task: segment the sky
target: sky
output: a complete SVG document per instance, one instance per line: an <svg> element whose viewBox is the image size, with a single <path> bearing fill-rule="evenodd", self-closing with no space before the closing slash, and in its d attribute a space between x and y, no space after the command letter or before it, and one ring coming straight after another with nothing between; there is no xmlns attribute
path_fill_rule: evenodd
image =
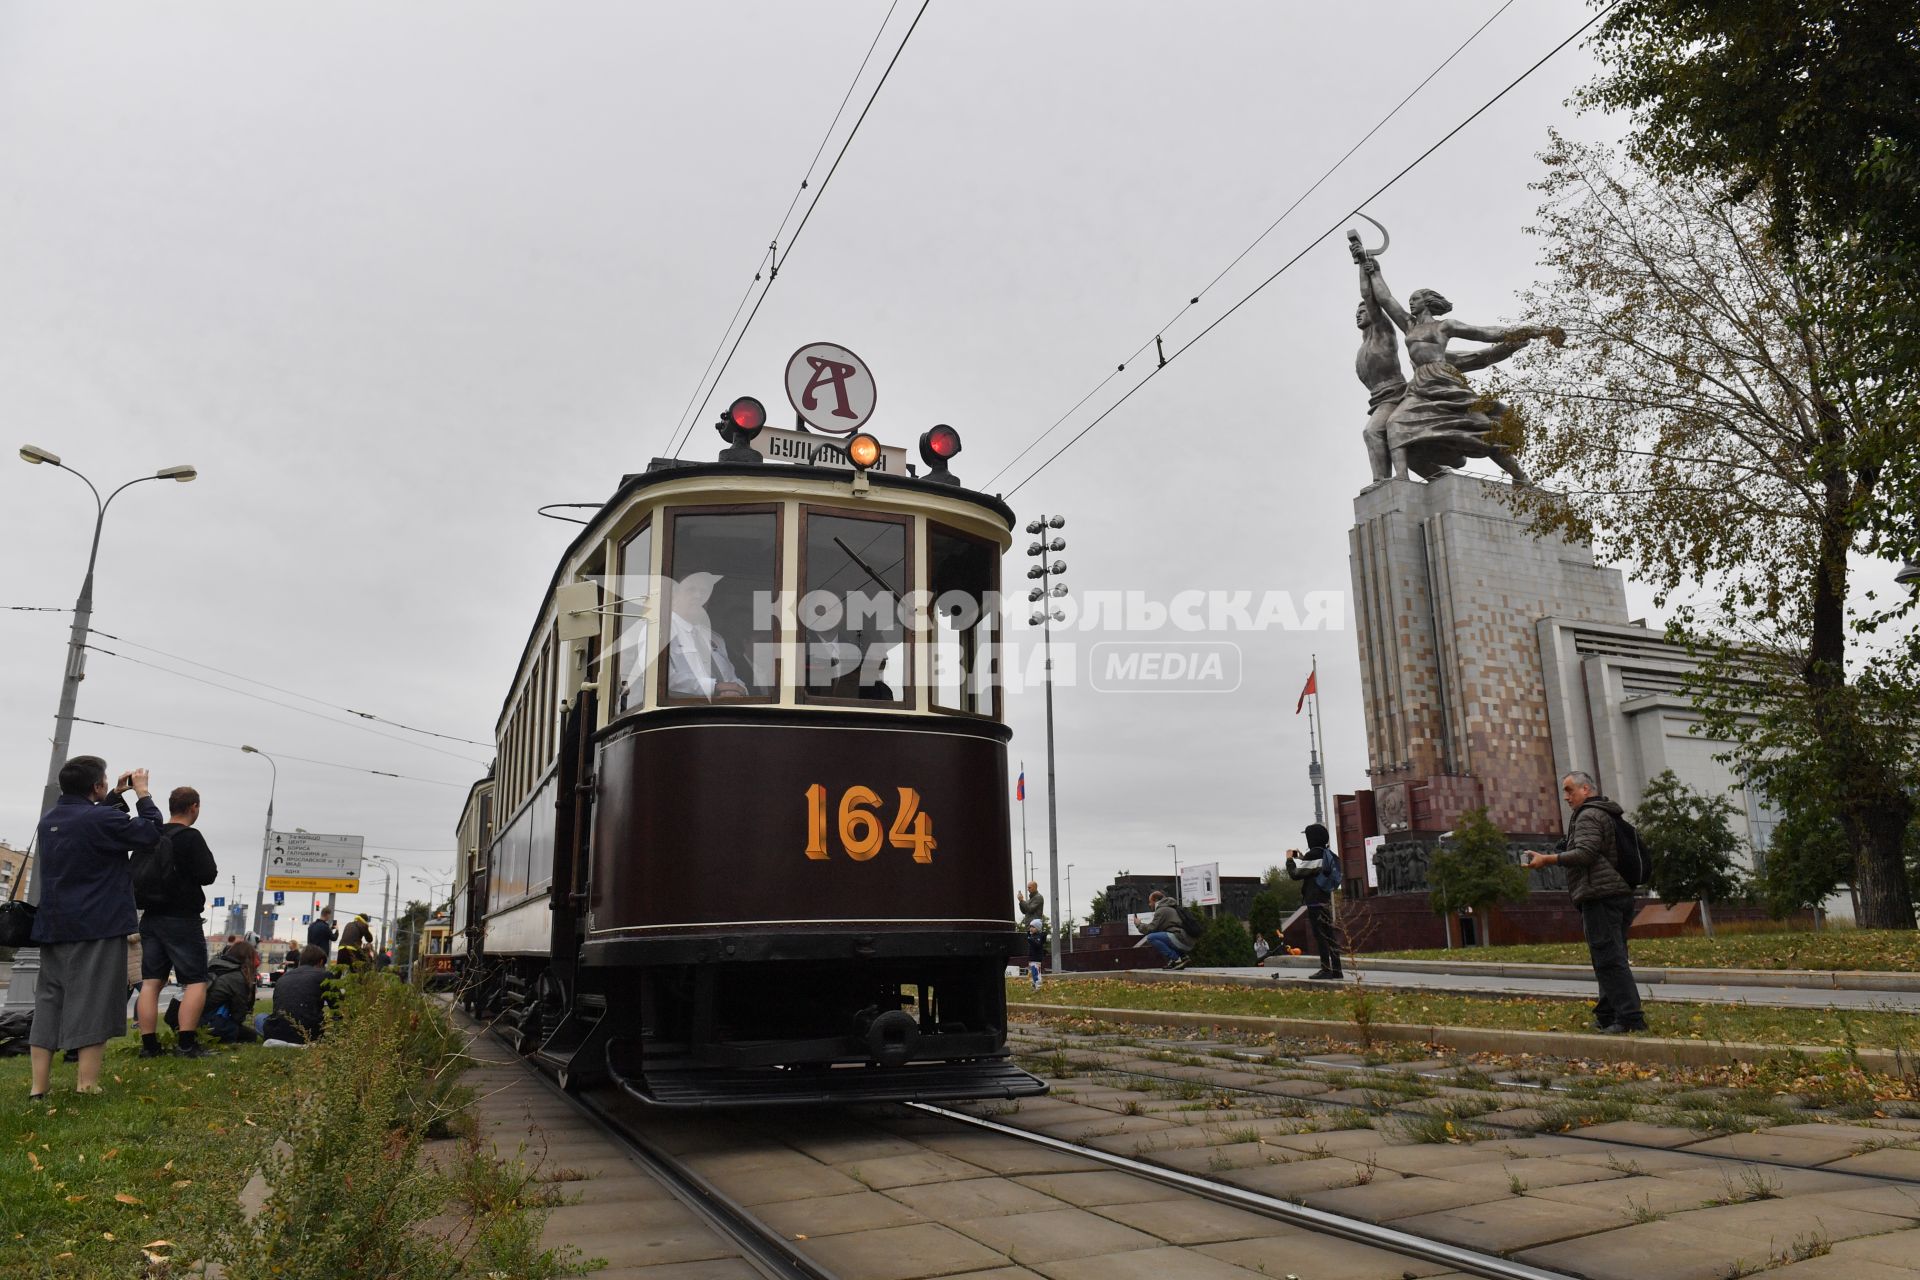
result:
<svg viewBox="0 0 1920 1280"><path fill-rule="evenodd" d="M76 725L71 748L198 788L223 892L251 899L273 772L245 743L276 757L275 826L358 835L400 864L404 899L451 880L454 826L549 574L575 529L534 514L542 503L597 501L663 451L889 6L881 2L673 4L459 0L264 6L236 3L20 3L0 9L0 407L15 440L0 464L0 606L69 609L86 564L92 501L76 478L14 460L12 445L41 445L103 487L186 462L200 478L130 488L107 512L96 580L95 642L78 714L127 728ZM881 387L874 433L905 446L936 421L961 429L960 479L1008 495L1020 518L1064 514L1071 590L1169 601L1180 591L1334 593L1320 627L1237 631L1238 688L1164 696L1064 686L1056 692L1059 857L1079 909L1116 871L1171 871L1172 856L1250 875L1277 861L1312 816L1300 688L1317 657L1331 790L1364 786L1366 757L1347 574L1352 498L1367 481L1365 392L1353 376L1355 271L1335 221L1591 16L1578 0L1518 0L1217 285L1207 283L1491 13L1499 0L1452 4L1076 3L932 0L712 397L780 401L785 358L806 341L836 341L861 354ZM1573 112L1566 99L1595 67L1572 45L1368 207L1394 234L1383 268L1398 292L1441 287L1467 321L1512 319L1540 252L1527 233L1547 128L1608 141L1622 122ZM6 609L0 623L0 839L24 846L36 822L69 617ZM1302 249L1296 264L1015 493L1031 469L1136 381L1153 356L1135 362L1001 477L993 475L1158 332L1173 351ZM1032 688L1009 698L1012 769L1027 769L1029 842L1044 860L1048 817L1042 697ZM806 193L810 198L918 6L901 0ZM684 453L717 450L708 409ZM434 739L347 714L346 707L449 736ZM1024 587L1023 534L1004 572Z"/></svg>

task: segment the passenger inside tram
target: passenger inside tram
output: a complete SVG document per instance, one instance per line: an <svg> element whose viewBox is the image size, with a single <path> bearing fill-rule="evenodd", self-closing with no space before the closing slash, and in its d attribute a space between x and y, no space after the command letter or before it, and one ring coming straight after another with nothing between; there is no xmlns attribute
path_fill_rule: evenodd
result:
<svg viewBox="0 0 1920 1280"><path fill-rule="evenodd" d="M668 700L718 700L771 697L778 689L778 524L772 511L737 511L674 513L665 588L669 612L668 633L663 642Z"/></svg>

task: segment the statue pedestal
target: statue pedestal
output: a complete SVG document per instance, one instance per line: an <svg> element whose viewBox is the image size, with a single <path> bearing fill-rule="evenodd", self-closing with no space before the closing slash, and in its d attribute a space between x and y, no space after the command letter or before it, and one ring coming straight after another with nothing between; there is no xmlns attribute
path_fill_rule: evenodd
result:
<svg viewBox="0 0 1920 1280"><path fill-rule="evenodd" d="M1360 653L1372 799L1378 833L1391 841L1439 837L1468 810L1485 804L1494 824L1515 839L1558 836L1562 822L1540 647L1539 623L1547 618L1618 623L1629 621L1621 571L1596 564L1590 547L1556 535L1538 536L1507 506L1506 484L1454 472L1428 482L1388 480L1358 494L1350 540L1355 622Z"/></svg>

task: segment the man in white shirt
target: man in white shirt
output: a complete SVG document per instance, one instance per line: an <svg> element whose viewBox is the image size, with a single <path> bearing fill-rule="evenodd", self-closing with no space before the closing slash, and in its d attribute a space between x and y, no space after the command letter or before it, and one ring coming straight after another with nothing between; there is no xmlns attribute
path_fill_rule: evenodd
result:
<svg viewBox="0 0 1920 1280"><path fill-rule="evenodd" d="M703 698L711 701L749 696L749 691L729 658L725 641L712 629L705 607L720 576L701 571L669 586L671 613L667 646L669 697Z"/></svg>

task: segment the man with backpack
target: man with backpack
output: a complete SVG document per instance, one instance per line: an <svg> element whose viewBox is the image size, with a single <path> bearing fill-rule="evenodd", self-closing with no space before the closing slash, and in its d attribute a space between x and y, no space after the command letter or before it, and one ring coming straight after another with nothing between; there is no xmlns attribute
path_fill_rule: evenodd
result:
<svg viewBox="0 0 1920 1280"><path fill-rule="evenodd" d="M1313 823L1302 831L1310 848L1304 858L1289 850L1285 868L1291 879L1301 882L1302 900L1321 960L1321 968L1308 976L1310 980L1343 980L1338 932L1333 918L1332 901L1343 880L1339 860L1329 847L1331 837L1323 824Z"/></svg>
<svg viewBox="0 0 1920 1280"><path fill-rule="evenodd" d="M202 887L214 882L218 869L205 839L193 828L200 814L200 795L194 788L176 787L169 796L170 819L155 846L136 855L132 874L136 905L142 909L139 931L142 951L141 986L135 1010L142 1041L140 1057L157 1057L165 1054L158 1039L159 998L170 972L181 985L177 1054L194 1059L209 1053L198 1041L198 1028L206 1000L209 978L209 955L203 926L205 899Z"/></svg>
<svg viewBox="0 0 1920 1280"><path fill-rule="evenodd" d="M1156 889L1149 895L1148 904L1154 910L1141 945L1152 945L1165 959L1167 969L1182 969L1186 966L1199 929L1197 920L1174 899Z"/></svg>
<svg viewBox="0 0 1920 1280"><path fill-rule="evenodd" d="M1593 1010L1597 1030L1607 1034L1626 1034L1648 1029L1628 955L1628 933L1634 912L1633 884L1646 878L1637 836L1623 819L1621 806L1600 794L1593 776L1576 770L1562 778L1562 792L1572 816L1563 849L1550 853L1526 851L1521 864L1529 868L1557 865L1566 866L1569 893L1580 914L1600 995Z"/></svg>

